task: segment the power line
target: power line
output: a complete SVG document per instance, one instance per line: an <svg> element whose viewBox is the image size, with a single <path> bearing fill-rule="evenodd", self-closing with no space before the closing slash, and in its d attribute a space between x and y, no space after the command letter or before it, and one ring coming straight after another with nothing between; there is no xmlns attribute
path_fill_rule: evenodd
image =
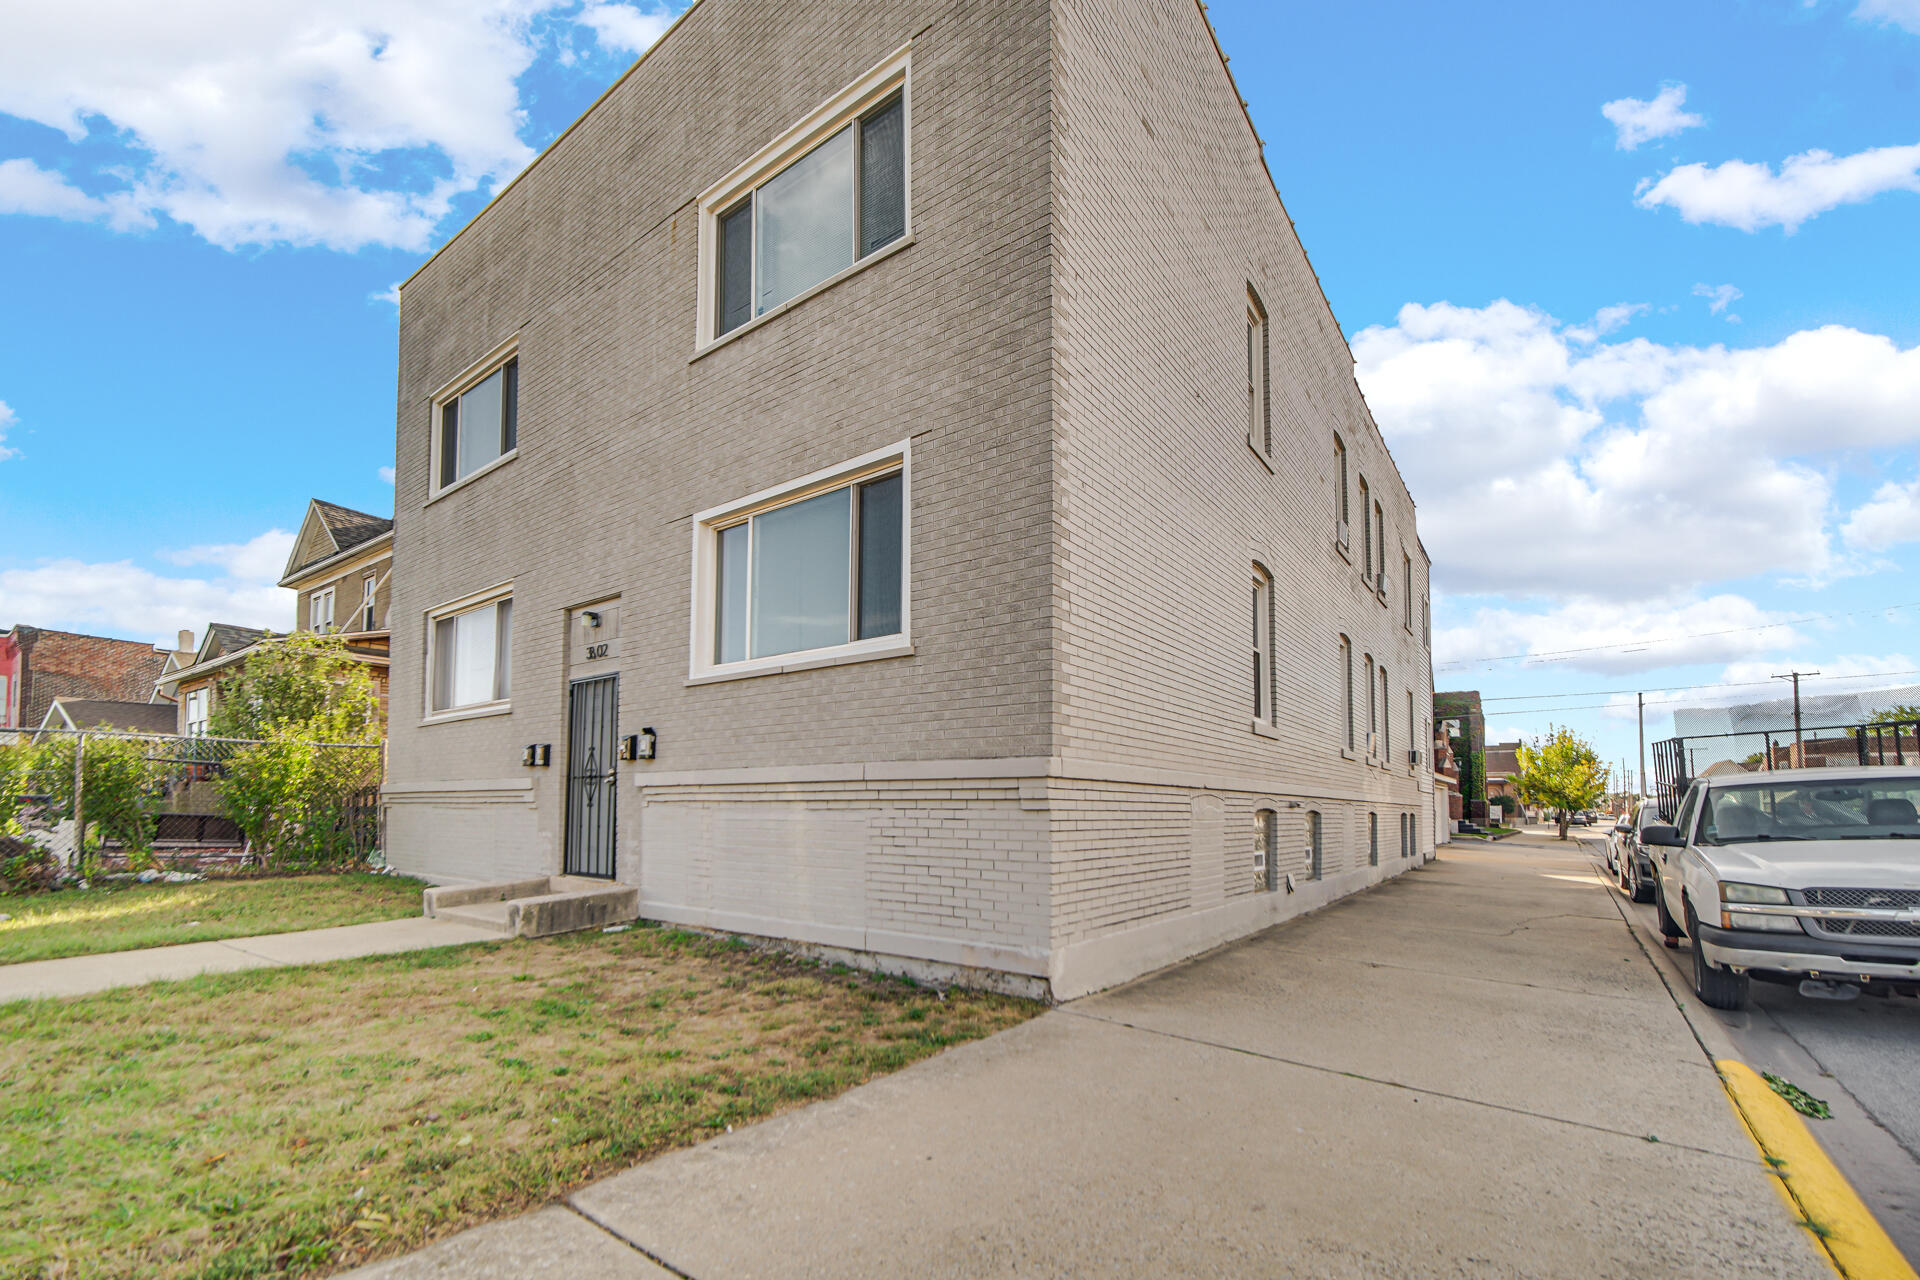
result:
<svg viewBox="0 0 1920 1280"><path fill-rule="evenodd" d="M1545 699L1636 694L1644 692L1669 693L1700 689L1761 687L1772 685L1771 680L1748 682L1713 682L1676 686L1662 686L1651 690L1629 689L1595 690L1550 694L1509 695L1482 698L1482 703L1513 701L1541 701ZM1920 674L1920 669L1821 676L1821 680L1850 680L1877 679Z"/></svg>
<svg viewBox="0 0 1920 1280"><path fill-rule="evenodd" d="M1700 638L1710 638L1798 625L1809 622L1854 617L1861 614L1887 612L1920 605L1920 600L1837 613L1813 614L1749 626L1654 639L1636 640L1571 649L1480 657L1450 661L1439 665L1435 670L1448 670L1486 663L1518 661L1546 664L1585 654L1615 650L1635 650Z"/></svg>

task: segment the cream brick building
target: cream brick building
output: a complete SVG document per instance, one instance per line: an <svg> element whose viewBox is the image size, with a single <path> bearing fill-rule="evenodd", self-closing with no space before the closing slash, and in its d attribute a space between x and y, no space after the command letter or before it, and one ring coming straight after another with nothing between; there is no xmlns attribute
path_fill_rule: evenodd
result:
<svg viewBox="0 0 1920 1280"><path fill-rule="evenodd" d="M1350 354L1294 233L1202 10L1191 0L858 0L823 6L702 0L570 130L401 289L388 849L395 865L446 883L585 871L639 886L644 916L843 949L904 966L969 967L1066 997L1124 979L1398 874L1432 851L1427 577L1412 502L1353 381Z"/></svg>

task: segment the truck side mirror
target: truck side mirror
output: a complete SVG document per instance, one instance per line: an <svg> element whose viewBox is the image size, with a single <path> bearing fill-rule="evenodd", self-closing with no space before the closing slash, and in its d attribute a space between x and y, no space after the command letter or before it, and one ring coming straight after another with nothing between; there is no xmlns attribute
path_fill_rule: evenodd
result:
<svg viewBox="0 0 1920 1280"><path fill-rule="evenodd" d="M1645 828L1641 835L1642 841L1649 845L1678 848L1684 847L1685 842L1676 828L1670 825L1654 824Z"/></svg>

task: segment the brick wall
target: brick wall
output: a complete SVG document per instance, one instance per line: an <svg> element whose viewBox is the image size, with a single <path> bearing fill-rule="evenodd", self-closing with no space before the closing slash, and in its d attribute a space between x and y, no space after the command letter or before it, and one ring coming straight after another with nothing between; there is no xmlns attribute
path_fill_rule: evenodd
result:
<svg viewBox="0 0 1920 1280"><path fill-rule="evenodd" d="M147 643L20 626L12 633L19 652L18 727L37 728L56 697L141 702L150 700L167 656Z"/></svg>
<svg viewBox="0 0 1920 1280"><path fill-rule="evenodd" d="M488 879L561 869L569 608L619 599L621 728L655 727L661 756L621 777L616 868L659 918L1047 977L1061 993L1090 989L1319 904L1400 870L1399 816L1431 812L1431 778L1404 751L1429 739L1404 708L1432 706L1425 648L1399 600L1402 545L1426 582L1410 501L1352 380L1350 357L1269 182L1199 11L1190 1L775 4L768 0L706 0L547 155L403 288L398 405L390 837L395 864L440 879ZM692 514L905 439L912 439L912 656L719 683L688 684ZM694 351L698 194L911 38L913 243L763 325L701 355ZM515 593L512 704L507 714L423 724L426 611L509 580ZM430 394L511 337L520 358L519 456L429 502ZM1384 607L1333 543L1332 431L1387 505L1389 590ZM1341 752L1338 635L1391 670L1394 760ZM1280 716L1270 735L1252 731L1246 619L1253 563L1275 575ZM1274 452L1265 462L1246 444L1241 331L1249 281L1270 315ZM1297 886L1270 894L1253 873L1260 810L1280 815L1279 867ZM1307 814L1324 816L1322 877L1307 880ZM520 768L523 745L552 743L552 768ZM1364 850L1366 813L1380 815L1380 866Z"/></svg>

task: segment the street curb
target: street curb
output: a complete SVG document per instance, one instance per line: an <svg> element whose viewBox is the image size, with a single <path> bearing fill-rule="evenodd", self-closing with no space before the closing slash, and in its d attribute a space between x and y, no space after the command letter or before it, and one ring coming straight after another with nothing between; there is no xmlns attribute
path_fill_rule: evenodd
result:
<svg viewBox="0 0 1920 1280"><path fill-rule="evenodd" d="M1913 1269L1812 1134L1803 1119L1750 1066L1729 1058L1714 1062L1735 1109L1791 1201L1814 1234L1838 1273L1847 1280L1920 1280Z"/></svg>

